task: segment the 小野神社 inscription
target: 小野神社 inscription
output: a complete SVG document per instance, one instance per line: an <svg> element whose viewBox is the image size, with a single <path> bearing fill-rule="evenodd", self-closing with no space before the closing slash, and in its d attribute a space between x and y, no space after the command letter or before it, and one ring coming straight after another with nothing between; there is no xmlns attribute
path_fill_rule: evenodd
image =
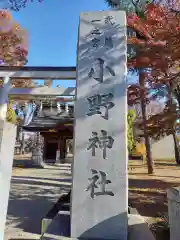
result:
<svg viewBox="0 0 180 240"><path fill-rule="evenodd" d="M94 79L100 83L103 83L104 81L104 74L105 70L109 72L108 73L112 76L115 76L115 73L113 69L109 65L105 64L104 60L100 58L96 58L94 63L95 67L92 67L89 72L88 75L89 78L93 78Z"/></svg>
<svg viewBox="0 0 180 240"><path fill-rule="evenodd" d="M113 137L109 136L106 130L101 130L101 134L99 136L97 132L92 132L92 136L93 137L89 138L89 145L87 149L88 150L92 150L92 156L95 156L96 151L96 147L97 148L99 147L101 150L102 148L103 154L103 159L106 159L107 153L107 148L111 149L113 145L114 141Z"/></svg>
<svg viewBox="0 0 180 240"><path fill-rule="evenodd" d="M93 200L95 196L105 195L114 196L114 193L111 191L106 190L106 185L111 183L111 181L107 179L106 173L102 172L104 171L99 171L92 169L91 171L93 175L92 178L89 178L90 183L89 184L85 191L90 191L90 195ZM95 191L95 189L99 188L100 185L100 190Z"/></svg>
<svg viewBox="0 0 180 240"><path fill-rule="evenodd" d="M87 98L89 105L89 110L87 114L89 116L91 116L95 114L100 114L104 119L108 120L109 118L109 110L114 107L113 99L114 95L112 93L108 93L106 94L98 94L91 96ZM104 108L104 112L103 114L101 108Z"/></svg>

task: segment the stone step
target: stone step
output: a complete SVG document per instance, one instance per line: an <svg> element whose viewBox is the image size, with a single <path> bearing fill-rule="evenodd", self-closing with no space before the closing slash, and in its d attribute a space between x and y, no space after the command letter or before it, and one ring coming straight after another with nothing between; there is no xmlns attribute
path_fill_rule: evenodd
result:
<svg viewBox="0 0 180 240"><path fill-rule="evenodd" d="M70 212L68 211L59 211L57 215L51 220L46 220L42 223L44 224L43 227L44 233L41 238L43 240L57 239L61 239L62 237L69 237L70 235ZM53 234L54 236L55 237L51 238ZM57 238L57 237L61 237L61 238Z"/></svg>
<svg viewBox="0 0 180 240"><path fill-rule="evenodd" d="M68 211L59 211L57 215L51 222L48 227L47 230L40 239L41 240L64 240L73 239L71 238L70 237L70 212ZM143 217L137 214L129 214L128 217L128 240L145 240L143 239L150 240L155 240L155 239L146 222ZM75 240L74 237L73 240Z"/></svg>

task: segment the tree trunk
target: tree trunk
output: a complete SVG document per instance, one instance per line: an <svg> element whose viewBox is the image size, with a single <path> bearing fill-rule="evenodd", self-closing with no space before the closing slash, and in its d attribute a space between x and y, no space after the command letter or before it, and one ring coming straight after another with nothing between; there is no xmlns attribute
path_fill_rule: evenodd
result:
<svg viewBox="0 0 180 240"><path fill-rule="evenodd" d="M180 154L179 143L176 136L176 129L177 128L173 127L172 132L172 134L174 142L174 147L175 159L177 164L180 164ZM173 88L171 81L168 86L169 103L170 107L169 105L170 108L173 103L173 95L172 86ZM179 102L180 98L177 98L178 103L179 105ZM176 123L175 124L176 126Z"/></svg>
<svg viewBox="0 0 180 240"><path fill-rule="evenodd" d="M177 139L175 130L173 130L172 133L173 138L174 142L174 146L175 158L177 164L180 164L180 160L179 147L179 143Z"/></svg>
<svg viewBox="0 0 180 240"><path fill-rule="evenodd" d="M174 94L176 99L178 103L179 108L180 106L180 87L178 84L177 87L174 89L172 93Z"/></svg>
<svg viewBox="0 0 180 240"><path fill-rule="evenodd" d="M144 95L145 82L144 81L144 73L141 71L139 71L139 82L141 90L141 107L143 123L144 136L145 140L146 150L146 157L148 170L148 174L153 174L154 172L154 167L152 157L151 150L150 139L148 135L147 126L146 121L147 123L146 110L146 103Z"/></svg>
<svg viewBox="0 0 180 240"><path fill-rule="evenodd" d="M176 95L176 97L179 107L180 105L180 95ZM180 94L180 93L179 92L179 94Z"/></svg>

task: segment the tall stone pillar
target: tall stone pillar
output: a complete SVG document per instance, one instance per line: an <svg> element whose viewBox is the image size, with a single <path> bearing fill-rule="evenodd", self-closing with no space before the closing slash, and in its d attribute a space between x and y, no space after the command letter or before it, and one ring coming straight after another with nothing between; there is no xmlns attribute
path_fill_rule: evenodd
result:
<svg viewBox="0 0 180 240"><path fill-rule="evenodd" d="M12 172L13 159L14 155L14 150L16 138L16 126L8 122L6 122L6 117L8 98L8 93L10 89L11 85L8 77L7 76L4 80L4 84L2 88L0 88L0 240L4 240L4 233L6 218L8 203L10 187L11 176Z"/></svg>
<svg viewBox="0 0 180 240"><path fill-rule="evenodd" d="M101 11L99 12L87 12L81 13L80 20L78 44L77 79L77 85L75 111L74 117L75 121L74 125L75 131L73 174L73 180L71 210L71 239L87 239L128 240L128 173L127 168L128 164L127 145L127 87L126 77L127 73L126 55L127 53L126 30L126 14L122 11Z"/></svg>

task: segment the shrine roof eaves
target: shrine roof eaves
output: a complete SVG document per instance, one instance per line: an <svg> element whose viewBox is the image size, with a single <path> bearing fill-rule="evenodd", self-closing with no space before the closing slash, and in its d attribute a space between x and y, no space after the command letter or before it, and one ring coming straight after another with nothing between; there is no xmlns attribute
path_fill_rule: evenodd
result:
<svg viewBox="0 0 180 240"><path fill-rule="evenodd" d="M37 117L34 118L31 123L25 126L22 126L23 129L29 131L37 131L37 129L44 130L48 129L55 128L60 124L65 125L63 124L73 123L74 119L73 115L72 117L63 118L59 119L53 119L43 118L43 121Z"/></svg>

